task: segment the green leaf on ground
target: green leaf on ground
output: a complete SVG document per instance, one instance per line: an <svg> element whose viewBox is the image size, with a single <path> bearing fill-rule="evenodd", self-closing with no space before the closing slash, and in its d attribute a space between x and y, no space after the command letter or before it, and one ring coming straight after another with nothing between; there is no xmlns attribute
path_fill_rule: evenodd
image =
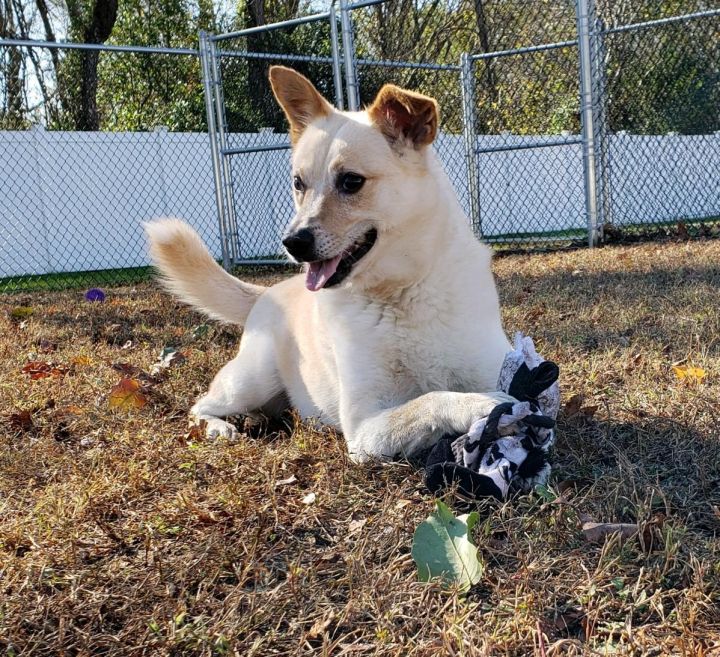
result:
<svg viewBox="0 0 720 657"><path fill-rule="evenodd" d="M208 324L199 324L192 332L192 337L195 339L199 339L205 337L209 331L210 327Z"/></svg>
<svg viewBox="0 0 720 657"><path fill-rule="evenodd" d="M436 500L436 510L415 530L411 555L417 566L419 581L428 581L434 577L441 577L449 584L456 584L465 592L482 578L484 567L478 556L478 550L472 539L472 531L479 519L478 513L474 512L455 517L450 509L442 501Z"/></svg>
<svg viewBox="0 0 720 657"><path fill-rule="evenodd" d="M21 320L26 319L31 316L34 312L34 308L27 306L19 306L13 308L10 312L11 319L16 320Z"/></svg>

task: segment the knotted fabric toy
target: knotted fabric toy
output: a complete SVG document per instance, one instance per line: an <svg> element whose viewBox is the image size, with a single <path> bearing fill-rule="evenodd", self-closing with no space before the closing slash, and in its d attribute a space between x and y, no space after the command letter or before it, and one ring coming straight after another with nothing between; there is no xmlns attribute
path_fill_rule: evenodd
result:
<svg viewBox="0 0 720 657"><path fill-rule="evenodd" d="M515 398L517 403L506 402L495 407L488 416L475 421L465 435L445 435L432 450L426 462L426 486L434 493L439 493L453 486L466 497L478 499L491 496L499 500L505 499L511 490L527 491L546 482L551 470L547 454L555 439L555 421L559 408L558 366L550 361L545 361L537 354L532 339L519 333L515 337L514 350L507 354L502 365L497 387Z"/></svg>

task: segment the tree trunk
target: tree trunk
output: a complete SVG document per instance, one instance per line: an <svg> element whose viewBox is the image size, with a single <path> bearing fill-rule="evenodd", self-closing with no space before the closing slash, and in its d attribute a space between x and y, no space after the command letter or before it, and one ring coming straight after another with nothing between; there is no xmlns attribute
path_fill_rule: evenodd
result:
<svg viewBox="0 0 720 657"><path fill-rule="evenodd" d="M267 72L270 62L264 59L248 59L248 95L252 100L252 106L259 110L259 119L262 123L261 127L272 127L277 123L279 111L273 97L268 79ZM299 0L293 0L273 3L269 0L249 0L247 4L248 16L247 27L256 27L280 20L284 20L294 17L299 12ZM271 33L263 32L247 37L247 52L282 52L283 48L277 46L281 42L281 33L288 34L284 29L274 32L278 35L274 40Z"/></svg>
<svg viewBox="0 0 720 657"><path fill-rule="evenodd" d="M270 106L271 102L271 94L266 72L268 67L268 61L260 59L249 59L247 63L248 67L248 85L247 89L248 95L252 100L252 106L261 112L259 119L262 123L262 127L269 127L273 125L273 112L274 108ZM258 27L266 24L265 4L263 0L251 0L247 3L248 13L248 27ZM263 52L265 48L267 33L262 32L248 36L246 40L247 52Z"/></svg>
<svg viewBox="0 0 720 657"><path fill-rule="evenodd" d="M12 47L7 49L7 63L4 71L6 83L6 104L2 111L4 122L7 127L20 127L23 119L23 93L22 70L22 54L19 48ZM9 38L18 38L12 7L10 0L5 0L0 6L0 37Z"/></svg>
<svg viewBox="0 0 720 657"><path fill-rule="evenodd" d="M97 96L99 51L83 50L80 55L80 87L78 95L79 107L75 115L75 129L83 131L97 131L100 127L100 118L97 106ZM90 21L82 30L85 43L94 44L103 44L109 37L116 22L118 5L117 0L95 0Z"/></svg>
<svg viewBox="0 0 720 657"><path fill-rule="evenodd" d="M488 53L492 51L492 47L490 37L490 32L485 11L484 0L473 0L476 27L479 41L480 49L482 53ZM483 93L480 94L480 98L490 105L497 103L499 96L497 88L497 82L494 67L494 60L490 59L484 59L481 64L484 68L482 78ZM478 111L479 121L479 128L482 133L487 133L489 129L488 122L484 119L482 110Z"/></svg>

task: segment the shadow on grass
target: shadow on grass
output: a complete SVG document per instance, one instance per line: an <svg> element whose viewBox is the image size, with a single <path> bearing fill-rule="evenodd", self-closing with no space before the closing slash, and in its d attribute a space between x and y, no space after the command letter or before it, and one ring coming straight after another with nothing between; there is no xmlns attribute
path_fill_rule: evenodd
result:
<svg viewBox="0 0 720 657"><path fill-rule="evenodd" d="M507 312L516 314L527 332L548 342L560 343L589 352L607 348L627 347L635 339L650 340L663 346L677 344L681 331L678 322L683 322L711 330L713 301L720 293L720 267L715 265L670 267L665 262L650 270L633 269L634 262L628 258L628 271L595 271L573 270L545 271L538 274L513 272L500 277L501 298ZM716 353L720 348L720 343L708 333L710 353Z"/></svg>
<svg viewBox="0 0 720 657"><path fill-rule="evenodd" d="M647 517L658 511L681 519L687 529L708 534L720 533L720 517L716 510L720 505L720 441L678 421L665 417L646 417L630 423L579 418L560 419L554 457L552 481L556 483L570 481L597 507L587 512L597 514L602 521L621 522L637 522L641 516Z"/></svg>

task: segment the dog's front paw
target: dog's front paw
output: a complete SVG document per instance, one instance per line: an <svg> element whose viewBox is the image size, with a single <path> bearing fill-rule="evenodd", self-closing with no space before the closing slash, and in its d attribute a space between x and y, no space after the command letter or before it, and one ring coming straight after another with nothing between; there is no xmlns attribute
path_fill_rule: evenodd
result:
<svg viewBox="0 0 720 657"><path fill-rule="evenodd" d="M208 439L214 440L223 438L235 442L238 438L239 432L233 424L219 418L203 418L198 420L195 420L191 423L199 427L203 431Z"/></svg>

